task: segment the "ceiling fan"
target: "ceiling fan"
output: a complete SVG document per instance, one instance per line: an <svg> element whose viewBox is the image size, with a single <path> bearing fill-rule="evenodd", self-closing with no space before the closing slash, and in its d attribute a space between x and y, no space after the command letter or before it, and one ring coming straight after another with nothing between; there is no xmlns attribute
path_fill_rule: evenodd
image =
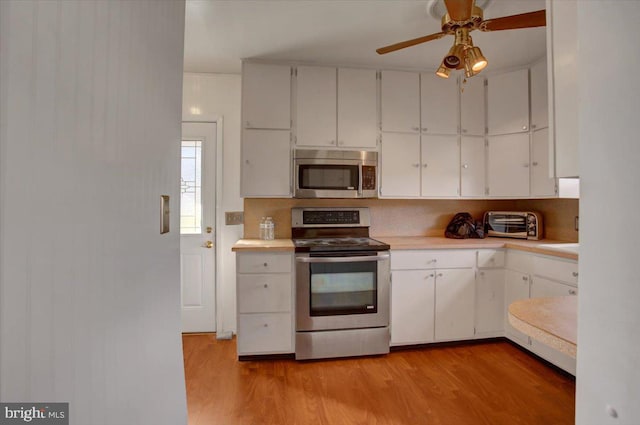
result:
<svg viewBox="0 0 640 425"><path fill-rule="evenodd" d="M485 32L546 26L546 12L543 10L485 20L483 18L483 10L475 5L475 0L444 0L447 11L442 17L441 24L441 32L397 43L377 49L377 54L384 54L441 38L447 35L455 35L454 43L435 74L443 78L448 78L452 69L464 69L467 79L477 74L487 66L487 60L483 55L479 47L474 47L470 32L476 29Z"/></svg>

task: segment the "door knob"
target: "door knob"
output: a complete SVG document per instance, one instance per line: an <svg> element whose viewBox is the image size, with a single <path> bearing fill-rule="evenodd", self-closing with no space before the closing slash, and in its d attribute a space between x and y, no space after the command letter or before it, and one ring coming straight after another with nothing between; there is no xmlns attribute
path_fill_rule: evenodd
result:
<svg viewBox="0 0 640 425"><path fill-rule="evenodd" d="M213 242L211 241L206 241L205 243L205 247L210 249L213 248Z"/></svg>
<svg viewBox="0 0 640 425"><path fill-rule="evenodd" d="M210 227L206 227L206 233L210 233L208 234L212 233L212 227L208 226Z"/></svg>

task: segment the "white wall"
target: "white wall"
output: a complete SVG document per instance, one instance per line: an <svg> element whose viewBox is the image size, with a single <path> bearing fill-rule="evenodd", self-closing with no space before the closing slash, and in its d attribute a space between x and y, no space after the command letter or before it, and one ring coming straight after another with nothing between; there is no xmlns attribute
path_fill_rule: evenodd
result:
<svg viewBox="0 0 640 425"><path fill-rule="evenodd" d="M183 121L213 121L219 118L223 118L223 180L223 187L221 211L242 211L243 203L240 193L240 147L241 75L218 74L184 73L183 105ZM222 242L216 247L220 254L217 266L219 270L217 314L217 331L219 336L236 330L235 254L230 250L234 243L242 237L243 225L224 226L224 217L220 217L217 221Z"/></svg>
<svg viewBox="0 0 640 425"><path fill-rule="evenodd" d="M635 0L581 2L578 9L579 81L580 182L581 186L580 219L580 284L578 338L576 423L600 425L613 424L635 425L640 423L640 283L638 270L637 213L640 209L640 193L637 188L640 177L640 148L638 125L640 106L640 56L638 52L639 36L632 30L640 19L640 2ZM607 410L608 404L617 411L618 418L613 418Z"/></svg>
<svg viewBox="0 0 640 425"><path fill-rule="evenodd" d="M0 1L0 6L0 324L0 400L7 402L70 402L70 423L77 425L110 424L186 424L186 405L180 329L180 293L178 215L173 214L170 234L159 235L159 195L171 195L173 211L178 211L180 118L184 21L184 2L112 2L53 0Z"/></svg>

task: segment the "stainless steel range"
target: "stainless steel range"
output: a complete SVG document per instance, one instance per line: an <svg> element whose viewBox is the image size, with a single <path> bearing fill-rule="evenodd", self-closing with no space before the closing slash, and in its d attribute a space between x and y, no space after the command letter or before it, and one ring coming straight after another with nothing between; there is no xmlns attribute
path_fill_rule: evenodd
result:
<svg viewBox="0 0 640 425"><path fill-rule="evenodd" d="M296 359L309 359L354 356L389 353L389 337L390 273L389 246L369 237L370 216L368 208L292 208L292 233L296 254Z"/></svg>

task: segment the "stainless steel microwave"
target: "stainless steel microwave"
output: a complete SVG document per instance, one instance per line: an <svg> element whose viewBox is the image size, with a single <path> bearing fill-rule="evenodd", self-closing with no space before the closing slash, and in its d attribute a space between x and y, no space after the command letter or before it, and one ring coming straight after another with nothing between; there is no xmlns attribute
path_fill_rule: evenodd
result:
<svg viewBox="0 0 640 425"><path fill-rule="evenodd" d="M378 161L377 152L365 151L329 150L299 150L294 150L294 198L377 198L377 169Z"/></svg>
<svg viewBox="0 0 640 425"><path fill-rule="evenodd" d="M484 222L485 234L488 236L517 238L521 239L538 240L543 238L542 219L541 213L533 212L493 211L489 211L484 213Z"/></svg>

